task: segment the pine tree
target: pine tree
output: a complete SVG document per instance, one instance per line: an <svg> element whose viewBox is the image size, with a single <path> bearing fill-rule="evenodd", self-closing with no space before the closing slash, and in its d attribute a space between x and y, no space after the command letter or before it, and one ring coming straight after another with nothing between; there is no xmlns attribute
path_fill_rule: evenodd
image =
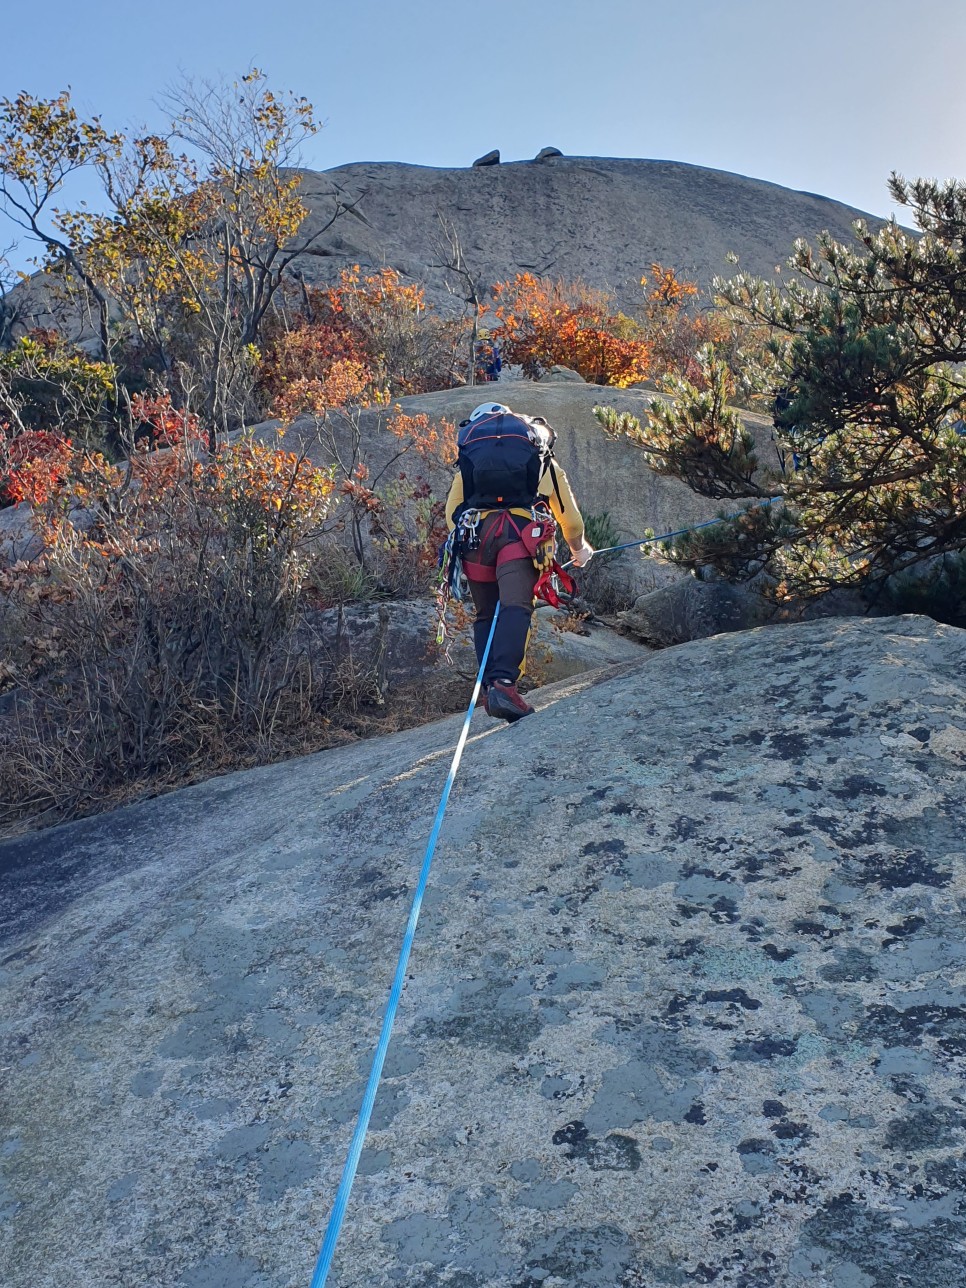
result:
<svg viewBox="0 0 966 1288"><path fill-rule="evenodd" d="M857 221L855 246L841 245L825 233L816 248L796 242L785 281L767 281L742 274L715 282L715 292L738 332L736 352L744 376L775 411L776 442L786 470L764 468L729 401L735 386L729 370L710 347L701 354L703 389L682 379L673 382L674 403L655 406L643 422L600 408L597 415L605 429L637 441L650 468L684 480L697 492L712 497L774 499L768 508L752 505L747 513L678 542L671 556L689 566L710 565L734 580L766 572L778 595L816 595L834 587L855 585L871 592L935 565L938 556L959 558L966 545L966 183L905 180L893 174L889 191L915 217L918 235L892 221L875 231Z"/></svg>

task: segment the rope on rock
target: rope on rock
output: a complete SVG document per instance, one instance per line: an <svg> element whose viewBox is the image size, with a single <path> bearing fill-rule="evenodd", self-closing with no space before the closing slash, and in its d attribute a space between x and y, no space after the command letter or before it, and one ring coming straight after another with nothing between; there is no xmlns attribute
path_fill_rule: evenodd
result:
<svg viewBox="0 0 966 1288"><path fill-rule="evenodd" d="M481 690L483 673L490 651L499 614L497 605L473 691L439 804L421 867L378 1041L359 1114L311 1283L311 1288L325 1288L368 1129L401 996L422 902L449 798L461 760L471 721ZM597 554L608 553L663 541L737 517L742 511L734 514L675 531L599 550ZM772 498L761 503L768 506L777 498Z"/></svg>
<svg viewBox="0 0 966 1288"><path fill-rule="evenodd" d="M688 527L655 536L633 541L610 547L595 549L594 554L597 555L621 551L668 540L731 520L749 511L736 511L729 515L722 516ZM757 505L748 507L748 510L756 508L764 508L783 498L773 497L759 501ZM568 568L574 563L572 559L562 566Z"/></svg>
<svg viewBox="0 0 966 1288"><path fill-rule="evenodd" d="M449 797L458 770L473 714L481 689L483 673L489 654L499 613L498 603L470 701L430 835L416 887L378 1042L359 1114L311 1284L311 1288L323 1288L330 1269L369 1124L399 1004L422 901Z"/></svg>

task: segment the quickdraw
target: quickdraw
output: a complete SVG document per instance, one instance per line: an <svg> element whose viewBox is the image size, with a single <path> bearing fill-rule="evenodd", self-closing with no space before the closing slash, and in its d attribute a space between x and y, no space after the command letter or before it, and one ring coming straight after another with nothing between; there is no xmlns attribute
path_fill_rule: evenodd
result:
<svg viewBox="0 0 966 1288"><path fill-rule="evenodd" d="M448 536L440 552L439 569L435 594L437 613L436 645L443 649L445 659L449 661L454 638L450 638L446 618L447 608L450 600L459 603L464 602L468 594L468 584L463 563L463 552L476 550L479 546L479 528L483 515L479 510L466 510Z"/></svg>
<svg viewBox="0 0 966 1288"><path fill-rule="evenodd" d="M557 524L548 506L541 501L532 507L528 521L505 511L505 518L511 525L519 540L513 545L521 548L521 553L509 557L522 557L523 552L532 559L538 574L533 596L556 608L565 607L564 597L571 597L577 592L575 583L556 558ZM463 557L468 554L474 554L480 547L480 525L486 513L477 509L468 509L462 513L440 552L438 577L435 595L437 610L436 645L444 649L444 656L449 660L453 641L448 630L446 616L449 602L463 603L469 594L465 563L482 572L482 566ZM495 579L495 569L490 575Z"/></svg>

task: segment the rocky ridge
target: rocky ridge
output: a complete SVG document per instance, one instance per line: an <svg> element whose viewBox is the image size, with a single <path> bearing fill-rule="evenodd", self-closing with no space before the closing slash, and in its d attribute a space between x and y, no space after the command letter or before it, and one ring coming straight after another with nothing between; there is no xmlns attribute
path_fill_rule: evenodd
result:
<svg viewBox="0 0 966 1288"><path fill-rule="evenodd" d="M562 156L545 159L462 168L438 168L397 163L356 163L321 172L305 171L302 191L310 210L306 232L328 220L337 199L353 206L295 264L308 280L333 281L343 267L356 263L369 270L390 266L427 287L429 298L443 307L455 307L451 280L441 267L440 217L458 234L468 268L487 286L522 271L612 289L621 308L632 309L640 297L639 278L656 260L695 280L706 291L714 275L735 271L726 257L737 253L742 270L767 277L787 260L796 237L814 239L825 228L841 241L853 240L852 222L861 217L878 226L877 218L828 198L731 173L672 161Z"/></svg>
<svg viewBox="0 0 966 1288"><path fill-rule="evenodd" d="M562 156L460 168L440 168L393 162L354 163L323 171L304 170L302 191L309 213L300 235L309 236L327 224L338 204L348 208L291 267L309 283L334 283L343 269L357 264L367 272L392 267L408 280L426 287L427 300L448 313L462 309L458 280L445 271L450 234L458 236L466 266L486 294L494 283L522 273L579 281L613 292L619 308L631 312L640 301L640 279L655 260L694 280L706 292L714 276L736 271L728 257L737 254L741 270L768 278L787 261L797 237L814 241L824 229L844 243L853 240L853 222L860 217L875 228L882 220L833 199L741 175L673 161ZM28 325L59 325L82 339L90 339L88 321L60 305L55 318L48 310L47 280L40 273L11 292Z"/></svg>

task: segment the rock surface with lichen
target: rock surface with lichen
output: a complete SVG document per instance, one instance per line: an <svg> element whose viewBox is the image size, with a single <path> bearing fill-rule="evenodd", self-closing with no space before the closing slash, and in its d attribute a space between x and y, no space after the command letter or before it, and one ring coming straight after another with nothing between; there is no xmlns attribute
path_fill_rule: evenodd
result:
<svg viewBox="0 0 966 1288"><path fill-rule="evenodd" d="M551 686L536 695L537 715L511 727L476 716L437 851L399 1017L330 1284L345 1288L640 1288L708 1284L731 1288L951 1288L962 1284L966 1218L966 933L966 679L966 633L916 617L811 622L706 639ZM358 1107L423 851L459 727L457 717L391 737L225 778L2 846L0 1277L9 1288L156 1284L159 1288L290 1288L308 1283Z"/></svg>
<svg viewBox="0 0 966 1288"><path fill-rule="evenodd" d="M452 261L448 238L455 233L468 269L485 287L521 273L583 283L612 292L620 309L632 312L641 300L640 277L658 260L708 291L713 277L734 272L729 256L738 255L742 271L769 277L787 260L797 237L815 240L824 229L846 244L854 241L853 221L862 217L874 228L882 221L833 199L729 172L667 160L566 155L547 161L514 161L457 168L430 167L394 162L360 162L320 172L303 171L301 195L310 211L302 234L320 233L308 253L297 258L294 266L310 281L334 281L343 268L358 264L367 272L389 266L425 286L428 298L443 309L461 307L458 284L442 265ZM350 209L326 229L338 202Z"/></svg>

